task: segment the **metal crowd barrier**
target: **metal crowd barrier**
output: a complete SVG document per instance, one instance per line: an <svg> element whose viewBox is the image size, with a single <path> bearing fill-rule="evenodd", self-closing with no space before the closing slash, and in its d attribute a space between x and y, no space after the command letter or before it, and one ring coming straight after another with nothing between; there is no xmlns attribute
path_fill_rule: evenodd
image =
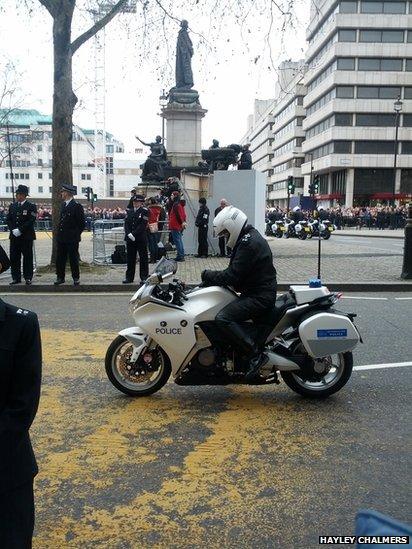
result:
<svg viewBox="0 0 412 549"><path fill-rule="evenodd" d="M38 231L52 231L52 223L51 219L39 220L38 218L35 223L35 230Z"/></svg>
<svg viewBox="0 0 412 549"><path fill-rule="evenodd" d="M126 244L124 238L125 234L124 229L124 219L118 220L95 220L93 224L93 235L92 239L93 243L93 263L105 265L112 264L112 255L115 251L116 246ZM163 223L162 230L157 232L159 241L164 246L169 240L169 234L170 232L167 227L167 222Z"/></svg>

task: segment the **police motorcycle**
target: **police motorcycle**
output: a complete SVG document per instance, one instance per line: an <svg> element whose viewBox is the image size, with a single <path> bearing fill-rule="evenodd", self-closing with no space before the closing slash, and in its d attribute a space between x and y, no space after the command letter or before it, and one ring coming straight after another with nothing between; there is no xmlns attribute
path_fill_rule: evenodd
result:
<svg viewBox="0 0 412 549"><path fill-rule="evenodd" d="M325 220L321 221L319 219L309 220L310 233L308 235L309 238L315 237L319 237L319 232L322 239L327 240L329 239L332 233L336 228L329 220Z"/></svg>
<svg viewBox="0 0 412 549"><path fill-rule="evenodd" d="M304 240L307 238L311 231L308 221L303 219L296 223L295 227L295 231L296 235L299 239Z"/></svg>
<svg viewBox="0 0 412 549"><path fill-rule="evenodd" d="M285 225L285 223L283 219L279 220L277 220L273 223L271 228L273 236L277 238L282 238L285 230L286 230Z"/></svg>
<svg viewBox="0 0 412 549"><path fill-rule="evenodd" d="M295 221L286 216L284 218L284 228L282 229L284 237L287 238L292 238L297 236L295 228Z"/></svg>
<svg viewBox="0 0 412 549"><path fill-rule="evenodd" d="M215 321L216 314L239 296L230 288L214 286L189 289L176 277L177 263L163 257L155 267L155 271L133 296L130 302L130 309L135 325L121 331L108 348L105 360L106 373L112 384L123 393L136 397L149 395L161 389L171 377L176 384L183 386L240 384L259 385L278 383L278 373L290 389L301 395L313 398L325 398L339 391L350 380L353 364L352 351L361 339L353 320L356 315L336 310L335 305L341 294L332 293L318 281L302 286L291 286L287 293L277 298L275 306L257 322L249 322L251 335L269 359L252 380L246 381L247 361L223 339Z"/></svg>

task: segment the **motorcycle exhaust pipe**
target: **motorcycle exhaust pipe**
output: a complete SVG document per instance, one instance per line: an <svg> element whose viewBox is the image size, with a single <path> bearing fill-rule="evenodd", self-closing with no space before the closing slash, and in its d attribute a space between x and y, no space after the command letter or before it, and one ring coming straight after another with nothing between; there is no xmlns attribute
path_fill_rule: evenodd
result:
<svg viewBox="0 0 412 549"><path fill-rule="evenodd" d="M298 364L276 353L270 351L266 353L269 359L269 364L276 369L280 371L292 371L301 370Z"/></svg>

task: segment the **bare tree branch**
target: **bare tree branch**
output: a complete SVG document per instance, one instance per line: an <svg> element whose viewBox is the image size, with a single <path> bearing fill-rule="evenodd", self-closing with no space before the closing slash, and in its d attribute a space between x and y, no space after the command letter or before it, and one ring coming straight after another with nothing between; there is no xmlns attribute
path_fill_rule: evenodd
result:
<svg viewBox="0 0 412 549"><path fill-rule="evenodd" d="M71 45L72 52L73 54L88 40L92 37L110 22L121 9L127 2L127 0L119 0L107 14L98 21L91 27L85 32L73 41Z"/></svg>
<svg viewBox="0 0 412 549"><path fill-rule="evenodd" d="M54 0L39 0L39 1L48 11L52 17L54 17L56 12L58 2L57 2Z"/></svg>

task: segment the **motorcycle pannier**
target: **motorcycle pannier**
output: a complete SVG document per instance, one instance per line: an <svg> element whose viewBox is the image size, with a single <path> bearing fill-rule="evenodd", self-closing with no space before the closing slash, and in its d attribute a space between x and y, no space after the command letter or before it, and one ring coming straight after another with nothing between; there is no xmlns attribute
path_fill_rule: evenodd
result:
<svg viewBox="0 0 412 549"><path fill-rule="evenodd" d="M299 325L299 334L302 342L309 355L316 358L319 358L343 352L350 351L356 346L359 341L359 335L356 329L350 320L345 316L326 312L322 312L309 317Z"/></svg>

